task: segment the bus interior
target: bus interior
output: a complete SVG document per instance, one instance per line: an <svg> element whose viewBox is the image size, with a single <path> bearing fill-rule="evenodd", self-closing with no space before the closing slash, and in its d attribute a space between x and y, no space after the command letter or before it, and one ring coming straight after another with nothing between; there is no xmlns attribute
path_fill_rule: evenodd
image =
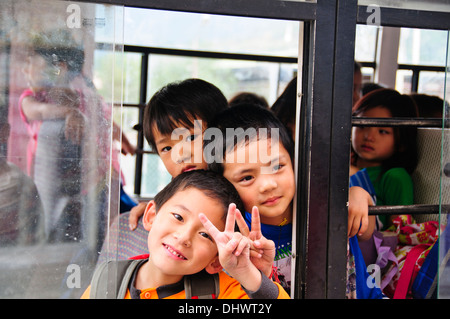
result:
<svg viewBox="0 0 450 319"><path fill-rule="evenodd" d="M0 160L5 177L0 179L0 298L79 298L90 283L93 271L100 261L122 259L124 254L137 254L145 250L145 230L139 227L120 243L119 230L127 227L128 208L121 208L123 192L135 203L151 200L171 179L156 151L152 149L144 136L143 126L144 108L154 93L166 84L190 78L200 78L216 85L229 100L241 92L256 93L271 107L293 78L297 78L295 142L295 178L297 187L294 203L290 297L297 299L342 299L346 297L348 237L347 228L351 134L354 127L387 127L408 126L417 128L418 165L411 175L414 185L414 205L382 205L369 207L369 215L380 216L411 214L417 225L430 221L437 221L439 240L434 245L438 250L432 287L425 298L450 299L449 244L445 237L450 196L449 108L450 98L450 1L326 0L185 0L181 1L129 0L70 1L56 0L2 0L0 4L0 108ZM352 115L355 64L360 67L360 97L375 84L412 96L426 95L438 101L437 113L411 118L360 118ZM52 110L26 111L23 103L33 94L43 101L64 101ZM37 80L54 85L52 90L38 91ZM431 100L424 108L431 111ZM36 58L43 53L47 59ZM59 63L62 55L66 64Z"/></svg>

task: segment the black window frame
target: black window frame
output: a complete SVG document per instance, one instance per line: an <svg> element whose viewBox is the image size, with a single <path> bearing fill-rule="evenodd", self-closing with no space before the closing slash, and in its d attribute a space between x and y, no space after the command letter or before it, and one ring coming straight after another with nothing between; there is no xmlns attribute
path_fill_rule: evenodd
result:
<svg viewBox="0 0 450 319"><path fill-rule="evenodd" d="M296 266L294 298L341 298L345 297L347 224L348 169L350 145L349 138L352 125L351 111L354 53L354 43L356 23L366 23L369 14L366 6L358 6L357 0L307 2L268 0L168 0L164 1L148 0L102 0L89 2L123 5L133 7L217 14L294 20L303 21L304 41L299 62L299 83L301 90L301 104L297 111L299 126L296 151L298 164L297 171L297 213L294 217L296 224L296 237L294 238L298 253L294 251L294 261ZM381 26L390 26L450 30L450 13L388 8L381 7Z"/></svg>

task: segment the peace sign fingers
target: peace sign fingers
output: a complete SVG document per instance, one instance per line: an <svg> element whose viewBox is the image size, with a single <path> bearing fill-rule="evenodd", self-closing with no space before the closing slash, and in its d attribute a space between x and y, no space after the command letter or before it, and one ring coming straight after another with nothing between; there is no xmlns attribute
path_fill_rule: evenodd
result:
<svg viewBox="0 0 450 319"><path fill-rule="evenodd" d="M239 228L240 233L244 236L248 237L249 236L250 230L244 218L241 213L237 208L236 211L236 222Z"/></svg>
<svg viewBox="0 0 450 319"><path fill-rule="evenodd" d="M222 234L212 223L203 213L199 213L199 218L205 228L207 232L214 240L217 244L219 242L221 234Z"/></svg>
<svg viewBox="0 0 450 319"><path fill-rule="evenodd" d="M230 241L233 236L236 217L236 204L230 204L228 209L228 213L226 219L225 228L223 232L219 231L203 213L199 213L199 218L209 235L213 238L217 245L226 245Z"/></svg>
<svg viewBox="0 0 450 319"><path fill-rule="evenodd" d="M252 209L251 228L250 230L242 215L238 209L236 209L236 221L238 225L240 231L244 236L248 237L252 240L258 240L262 237L261 224L259 212L259 211L256 205Z"/></svg>
<svg viewBox="0 0 450 319"><path fill-rule="evenodd" d="M226 221L224 233L234 233L235 224L236 218L236 211L239 211L234 203L231 203L229 206Z"/></svg>
<svg viewBox="0 0 450 319"><path fill-rule="evenodd" d="M260 215L257 206L253 206L252 210L252 214L251 231L253 234L253 236L252 240L257 240L261 238L262 237L261 226Z"/></svg>

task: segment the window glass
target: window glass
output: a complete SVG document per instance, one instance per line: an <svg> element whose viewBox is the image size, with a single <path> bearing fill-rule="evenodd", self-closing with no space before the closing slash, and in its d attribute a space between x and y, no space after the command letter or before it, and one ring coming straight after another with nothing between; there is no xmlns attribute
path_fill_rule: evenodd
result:
<svg viewBox="0 0 450 319"><path fill-rule="evenodd" d="M0 30L0 87L1 91L0 130L1 153L0 158L0 298L79 298L88 285L104 242L108 221L117 215L119 190L118 151L112 142L112 125L115 112L110 101L116 100L120 103L121 94L113 95L122 68L115 69L121 62L122 43L120 42L123 25L118 25L116 17L123 15L123 7L50 0L31 1L19 0L2 0L0 4L1 19ZM98 60L94 54L97 38L114 45L104 51L105 56L115 56L115 59L105 61L104 69L108 71L110 81L102 83L101 91L95 87L95 71Z"/></svg>
<svg viewBox="0 0 450 319"><path fill-rule="evenodd" d="M140 81L141 63L142 55L139 53L134 53L128 52L124 54L124 60L123 83L123 103L127 104L128 103L135 104L139 104L140 85Z"/></svg>
<svg viewBox="0 0 450 319"><path fill-rule="evenodd" d="M421 29L401 28L399 48L398 59L398 63L403 64L428 65L439 66L444 66L446 62L446 52L447 32L439 30L427 30Z"/></svg>
<svg viewBox="0 0 450 319"><path fill-rule="evenodd" d="M411 93L412 83L412 71L408 70L397 70L396 75L396 85L395 89L401 93L404 94L409 94Z"/></svg>
<svg viewBox="0 0 450 319"><path fill-rule="evenodd" d="M285 21L279 20L238 17L157 10L152 10L126 7L124 14L125 34L124 38L125 44L176 49L197 50L236 53L243 53L297 57L297 49L299 26L297 21Z"/></svg>
<svg viewBox="0 0 450 319"><path fill-rule="evenodd" d="M355 50L355 60L359 62L375 62L376 52L377 40L380 27L375 26L358 24L356 27Z"/></svg>
<svg viewBox="0 0 450 319"><path fill-rule="evenodd" d="M139 115L139 111L138 107L116 107L117 111L116 109L114 120L115 123L122 123L121 126L123 134L122 139L126 138L133 148L137 146L137 139L138 133L133 127L138 124ZM122 177L122 181L123 187L125 191L128 195L133 196L134 192L135 168L136 160L136 156L129 153L125 154L123 150L120 156L120 165ZM114 141L118 150L121 146L118 141ZM120 114L120 108L123 111Z"/></svg>
<svg viewBox="0 0 450 319"><path fill-rule="evenodd" d="M421 71L419 75L419 80L418 93L425 93L425 94L438 96L443 99L444 97L444 92L446 81L445 83L446 72L435 72ZM448 100L448 95L447 98Z"/></svg>
<svg viewBox="0 0 450 319"><path fill-rule="evenodd" d="M281 93L278 86L286 85L292 78L296 71L296 64L283 64L268 62L249 61L218 59L187 57L182 57L162 55L150 55L149 62L148 95L147 101L159 89L170 82L183 80L188 78L197 77L212 83L218 87L228 99L240 92L245 91L249 91L261 95L266 98L267 102L271 105Z"/></svg>
<svg viewBox="0 0 450 319"><path fill-rule="evenodd" d="M202 58L160 55L152 54L149 58L148 96L147 102L155 92L168 83L194 77L198 77L215 85L222 91L228 100L240 92L250 92L255 93L265 98L270 107L288 83L296 73L296 64L286 64L252 61ZM157 154L144 154L141 196L146 197L153 197L161 187L171 180ZM149 144L145 141L144 150L150 151Z"/></svg>
<svg viewBox="0 0 450 319"><path fill-rule="evenodd" d="M366 67L362 67L361 69L362 77L363 75L362 82L365 83L370 82L374 82L374 69L372 68Z"/></svg>
<svg viewBox="0 0 450 319"><path fill-rule="evenodd" d="M131 8L124 8L124 43L132 45L191 50L267 55L297 56L298 46L298 22L223 16ZM201 78L219 87L228 99L243 91L252 92L264 97L270 106L296 73L297 64L293 64L176 56L176 55L149 54L148 66L147 103L155 92L168 83L194 77ZM123 81L123 97L124 103L138 104L139 100L141 53L125 52L123 62L124 66ZM154 155L143 154L144 162L148 169L142 173L142 186L140 196L154 196L159 188L158 176L166 174L164 166L158 164L159 158ZM108 82L111 75L103 71L112 60L111 53L96 51L96 57L98 61L95 81L101 91L102 84ZM133 184L134 178L131 169L134 165L135 157L122 155L121 159L126 167L122 170L126 182L125 190L134 194ZM130 117L129 128L139 122L138 112L127 113ZM145 140L144 151L150 151L149 146ZM114 92L121 92L120 88L116 87ZM157 32L148 32L148 30L160 30Z"/></svg>
<svg viewBox="0 0 450 319"><path fill-rule="evenodd" d="M157 154L146 154L143 159L142 184L141 182L142 192L143 197L153 197L165 186L169 183L172 177L167 171L164 166L160 158Z"/></svg>
<svg viewBox="0 0 450 319"><path fill-rule="evenodd" d="M449 212L448 207L450 203L450 151L449 147L450 143L450 132L448 122L444 126L444 132L442 135L442 145L440 145L442 150L440 177L440 194L439 203L441 204L440 217L440 225L442 230L441 237L439 241L439 250L438 254L439 266L439 270L437 278L438 283L437 288L437 298L446 299L450 298L450 263L448 262L450 254L448 242L448 216ZM448 31L446 45L447 43L446 70L443 80L445 84L443 94L443 98L446 102L444 109L444 118L448 121L450 118L450 109L449 105L450 97L450 71L448 67L450 66L450 31Z"/></svg>

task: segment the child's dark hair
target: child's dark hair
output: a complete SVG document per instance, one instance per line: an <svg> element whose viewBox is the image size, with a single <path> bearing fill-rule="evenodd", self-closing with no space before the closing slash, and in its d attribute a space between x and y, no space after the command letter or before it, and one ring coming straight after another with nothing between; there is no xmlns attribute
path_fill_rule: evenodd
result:
<svg viewBox="0 0 450 319"><path fill-rule="evenodd" d="M412 98L407 95L401 94L397 91L392 89L382 88L370 92L358 101L353 108L353 116L356 116L366 111L374 108L380 106L389 110L393 118L411 118L418 117L418 110L416 105ZM418 157L417 150L417 128L414 126L400 126L394 128L395 154L390 158L383 162L383 171L396 167L403 167L411 174L417 166Z"/></svg>
<svg viewBox="0 0 450 319"><path fill-rule="evenodd" d="M222 204L224 210L224 214L223 218L225 218L227 213L229 204L235 203L237 208L243 213L245 210L241 199L238 193L232 184L223 176L211 171L201 170L194 170L192 171L185 172L177 176L162 190L154 197L156 211L158 212L162 205L178 192L190 188L194 188L202 191L207 196L218 201Z"/></svg>
<svg viewBox="0 0 450 319"><path fill-rule="evenodd" d="M179 82L174 82L165 86L155 93L146 106L144 111L143 128L145 137L152 148L156 150L155 142L153 132L155 128L163 135L171 134L180 124L187 128L194 128L194 120L202 120L204 125L208 125L215 115L228 107L228 102L222 92L214 85L204 80L192 78Z"/></svg>
<svg viewBox="0 0 450 319"><path fill-rule="evenodd" d="M282 93L272 106L271 110L286 127L289 132L292 134L296 132L291 132L291 128L289 126L291 123L295 128L296 116L296 111L297 89L297 77L294 77L288 84Z"/></svg>
<svg viewBox="0 0 450 319"><path fill-rule="evenodd" d="M204 155L209 169L223 175L224 168L223 164L226 152L230 151L243 141L247 143L255 139L262 138L260 129L266 129L267 134L263 137L271 138L272 129L278 129L278 140L288 152L292 162L294 155L294 144L291 136L284 125L280 121L270 110L251 104L240 104L229 108L218 115L208 128L212 129L216 129L220 130L223 139L213 138L211 140L205 139L204 144ZM235 134L228 134L227 129L233 129ZM221 154L215 154L216 150ZM253 131L255 135L250 135Z"/></svg>

